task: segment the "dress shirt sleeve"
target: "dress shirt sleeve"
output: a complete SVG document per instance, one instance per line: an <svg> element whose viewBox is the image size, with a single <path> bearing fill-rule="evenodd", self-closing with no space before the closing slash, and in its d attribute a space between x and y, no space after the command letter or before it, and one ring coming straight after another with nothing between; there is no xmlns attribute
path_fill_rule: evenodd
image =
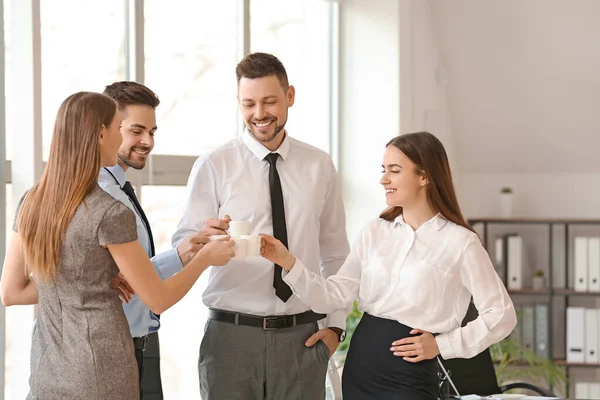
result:
<svg viewBox="0 0 600 400"><path fill-rule="evenodd" d="M179 256L177 248L174 248L159 254L151 258L151 261L155 269L161 278L164 280L181 271L183 267L181 260Z"/></svg>
<svg viewBox="0 0 600 400"><path fill-rule="evenodd" d="M282 278L291 287L293 292L314 311L318 313L330 313L338 311L344 314L344 324L340 327L345 328L345 319L355 301L358 297L362 268L364 249L361 233L353 247L352 251L336 274L326 278L307 270L301 260L297 259L293 268Z"/></svg>
<svg viewBox="0 0 600 400"><path fill-rule="evenodd" d="M513 330L518 322L513 304L501 280L495 270L488 254L477 236L473 235L463 254L460 276L463 286L472 294L474 303L480 315L465 326L437 336L436 339L441 356L445 359L456 358L471 358L508 336Z"/></svg>
<svg viewBox="0 0 600 400"><path fill-rule="evenodd" d="M172 245L175 247L188 236L202 230L204 224L207 219L217 217L219 206L217 184L218 178L212 161L207 158L199 158L195 163L189 176L187 187L187 199L185 204L183 213L177 228L172 238Z"/></svg>
<svg viewBox="0 0 600 400"><path fill-rule="evenodd" d="M350 252L346 229L345 213L340 185L337 172L332 160L328 156L327 161L327 172L328 182L326 198L324 208L320 218L319 240L321 265L320 266L321 274L324 278L337 274ZM327 327L337 327L345 329L346 325L346 317L350 310L346 310L342 309L333 311L327 318L326 323Z"/></svg>

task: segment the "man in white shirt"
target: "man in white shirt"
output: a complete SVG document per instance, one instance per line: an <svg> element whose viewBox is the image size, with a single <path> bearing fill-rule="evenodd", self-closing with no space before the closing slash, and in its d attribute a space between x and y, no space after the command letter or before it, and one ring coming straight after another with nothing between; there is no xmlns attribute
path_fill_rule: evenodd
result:
<svg viewBox="0 0 600 400"><path fill-rule="evenodd" d="M223 234L228 228L229 219L252 221L252 235L271 232L295 253L307 258L306 266L314 272L326 276L336 274L349 252L341 190L333 162L327 153L290 137L284 128L287 121L288 109L294 102L295 88L289 85L285 68L277 58L269 54L255 53L246 56L237 66L238 102L246 126L243 135L196 161L188 182L188 199L173 241L175 246L190 233L200 230L210 234ZM323 399L325 395L325 382L328 360L343 339L347 310L340 310L330 315L316 314L294 294L283 280L281 267L259 257L231 260L225 267L211 268L208 286L203 295L203 301L211 310L200 349L199 364L200 391L203 399ZM319 329L318 320L324 320L326 328Z"/></svg>

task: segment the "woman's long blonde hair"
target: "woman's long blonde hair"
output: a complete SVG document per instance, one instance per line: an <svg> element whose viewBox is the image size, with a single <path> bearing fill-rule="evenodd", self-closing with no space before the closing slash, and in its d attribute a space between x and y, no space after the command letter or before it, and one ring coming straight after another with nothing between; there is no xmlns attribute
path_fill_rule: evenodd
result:
<svg viewBox="0 0 600 400"><path fill-rule="evenodd" d="M60 106L56 119L48 161L39 183L30 190L22 202L18 218L18 231L22 241L27 273L32 273L34 277L47 281L52 280L56 273L61 245L69 225L78 208L97 183L101 161L99 138L103 126L108 128L112 122L117 110L115 102L105 95L87 92L78 92L68 97Z"/></svg>

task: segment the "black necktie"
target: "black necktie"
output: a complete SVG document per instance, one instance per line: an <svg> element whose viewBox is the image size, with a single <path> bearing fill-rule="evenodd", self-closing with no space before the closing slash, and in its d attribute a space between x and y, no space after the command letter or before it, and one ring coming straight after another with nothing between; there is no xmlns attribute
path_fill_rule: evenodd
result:
<svg viewBox="0 0 600 400"><path fill-rule="evenodd" d="M280 240L287 249L288 247L287 233L282 188L276 165L279 155L278 153L271 153L265 157L270 166L269 173L269 181L271 201L273 226L273 235L276 239ZM273 285L277 296L285 303L292 295L292 291L288 285L283 281L282 274L282 267L276 264L274 266L274 278Z"/></svg>
<svg viewBox="0 0 600 400"><path fill-rule="evenodd" d="M146 216L135 194L135 192L130 182L126 180L126 182L121 189L125 192L132 202L134 206L139 214L146 228L149 237L151 258L155 256L155 249L154 245L153 238L150 226Z"/></svg>

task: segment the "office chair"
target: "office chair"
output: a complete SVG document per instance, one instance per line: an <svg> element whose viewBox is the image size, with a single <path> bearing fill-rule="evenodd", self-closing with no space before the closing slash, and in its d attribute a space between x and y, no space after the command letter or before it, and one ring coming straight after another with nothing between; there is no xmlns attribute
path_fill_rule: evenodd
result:
<svg viewBox="0 0 600 400"><path fill-rule="evenodd" d="M533 391L542 396L553 397L557 396L549 390L524 382L511 383L505 385L499 386L497 380L494 366L489 349L488 349L470 359L454 359L444 360L441 356L439 359L444 368L449 371L450 379L455 386L460 395L475 394L485 396L502 393L512 389L525 389ZM473 303L471 303L462 324L463 327L469 322L477 318L479 314ZM451 387L448 392L452 393L454 392Z"/></svg>

